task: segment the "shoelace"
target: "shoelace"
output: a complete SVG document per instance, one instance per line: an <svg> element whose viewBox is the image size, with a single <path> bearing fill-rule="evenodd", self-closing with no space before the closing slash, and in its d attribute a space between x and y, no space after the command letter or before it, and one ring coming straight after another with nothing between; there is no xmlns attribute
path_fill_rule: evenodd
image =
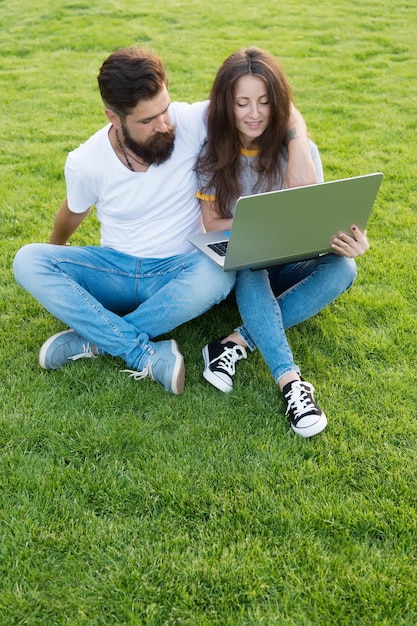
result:
<svg viewBox="0 0 417 626"><path fill-rule="evenodd" d="M74 355L68 358L68 360L72 360L74 361L83 358L93 358L97 356L95 352L94 353L94 348L95 346L91 344L88 342L89 343L83 345L83 352L80 353L76 355Z"/></svg>
<svg viewBox="0 0 417 626"><path fill-rule="evenodd" d="M142 370L140 371L127 369L119 370L122 373L128 373L130 377L134 379L135 380L141 380L149 376L153 381L155 379L154 378L152 370L152 364L150 361L147 366Z"/></svg>
<svg viewBox="0 0 417 626"><path fill-rule="evenodd" d="M247 358L247 354L245 348L242 346L236 345L232 348L228 348L222 352L222 353L218 358L213 360L214 363L217 359L217 367L221 366L220 367L225 370L228 374L234 375L235 371L235 363L239 360L243 358Z"/></svg>
<svg viewBox="0 0 417 626"><path fill-rule="evenodd" d="M288 401L286 416L292 410L296 419L308 412L317 412L317 408L311 395L314 389L309 390L304 388L303 383L294 382L290 390L285 396Z"/></svg>

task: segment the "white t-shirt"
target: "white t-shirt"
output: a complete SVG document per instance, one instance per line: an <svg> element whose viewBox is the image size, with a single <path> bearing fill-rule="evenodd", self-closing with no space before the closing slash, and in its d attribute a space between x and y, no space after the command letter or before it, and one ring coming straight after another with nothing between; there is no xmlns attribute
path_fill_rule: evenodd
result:
<svg viewBox="0 0 417 626"><path fill-rule="evenodd" d="M208 102L190 104L174 102L169 106L171 122L176 126L176 135L173 153L167 161L159 166L151 165L146 172L133 172L125 167L117 157L111 145L108 134L110 125L100 130L79 147L68 155L65 167L68 205L72 212L82 213L95 204L101 227L101 245L138 257L163 258L191 252L196 250L187 240L190 235L202 232L203 228L199 202L196 198L197 180L194 165L206 136L205 115Z"/></svg>

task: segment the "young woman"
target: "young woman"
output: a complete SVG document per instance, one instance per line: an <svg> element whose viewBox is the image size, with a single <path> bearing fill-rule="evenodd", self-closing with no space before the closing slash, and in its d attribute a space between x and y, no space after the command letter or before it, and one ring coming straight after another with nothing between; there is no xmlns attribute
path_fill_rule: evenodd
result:
<svg viewBox="0 0 417 626"><path fill-rule="evenodd" d="M287 411L293 432L308 438L324 430L327 424L326 415L316 404L313 385L302 379L286 337L285 330L315 315L349 287L356 277L356 265L353 258L363 254L369 247L366 234L353 225L350 233L341 233L330 242L334 252L319 258L258 271L244 270L237 272L235 291L236 299L244 325L225 337L221 337L203 348L205 366L204 377L222 392L232 391L236 362L247 357L246 348L260 350L287 403ZM253 47L236 52L228 57L218 71L211 91L208 115L208 137L197 162L199 189L197 196L200 200L204 224L207 231L230 229L233 219L233 208L238 196L280 189L286 186L286 171L289 141L307 141L291 130L291 117L295 115L290 87L282 69L274 57L265 51ZM324 179L318 148L309 140L309 147L319 183Z"/></svg>

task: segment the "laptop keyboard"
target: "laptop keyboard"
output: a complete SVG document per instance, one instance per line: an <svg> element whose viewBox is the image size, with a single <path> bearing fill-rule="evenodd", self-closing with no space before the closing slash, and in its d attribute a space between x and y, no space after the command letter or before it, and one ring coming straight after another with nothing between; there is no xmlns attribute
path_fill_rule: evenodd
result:
<svg viewBox="0 0 417 626"><path fill-rule="evenodd" d="M217 242L212 244L208 244L208 247L218 254L220 256L225 256L227 250L228 240L224 240L226 241Z"/></svg>

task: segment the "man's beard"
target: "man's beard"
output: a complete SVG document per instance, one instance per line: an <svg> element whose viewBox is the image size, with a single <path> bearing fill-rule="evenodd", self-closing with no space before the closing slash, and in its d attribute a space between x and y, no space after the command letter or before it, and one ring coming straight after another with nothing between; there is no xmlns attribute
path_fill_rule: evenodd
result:
<svg viewBox="0 0 417 626"><path fill-rule="evenodd" d="M131 136L128 130L122 122L122 128L125 146L139 158L147 164L154 164L159 165L166 161L171 155L174 149L175 135L175 128L171 125L167 125L167 132L163 133L158 133L151 137L145 142L136 142Z"/></svg>

